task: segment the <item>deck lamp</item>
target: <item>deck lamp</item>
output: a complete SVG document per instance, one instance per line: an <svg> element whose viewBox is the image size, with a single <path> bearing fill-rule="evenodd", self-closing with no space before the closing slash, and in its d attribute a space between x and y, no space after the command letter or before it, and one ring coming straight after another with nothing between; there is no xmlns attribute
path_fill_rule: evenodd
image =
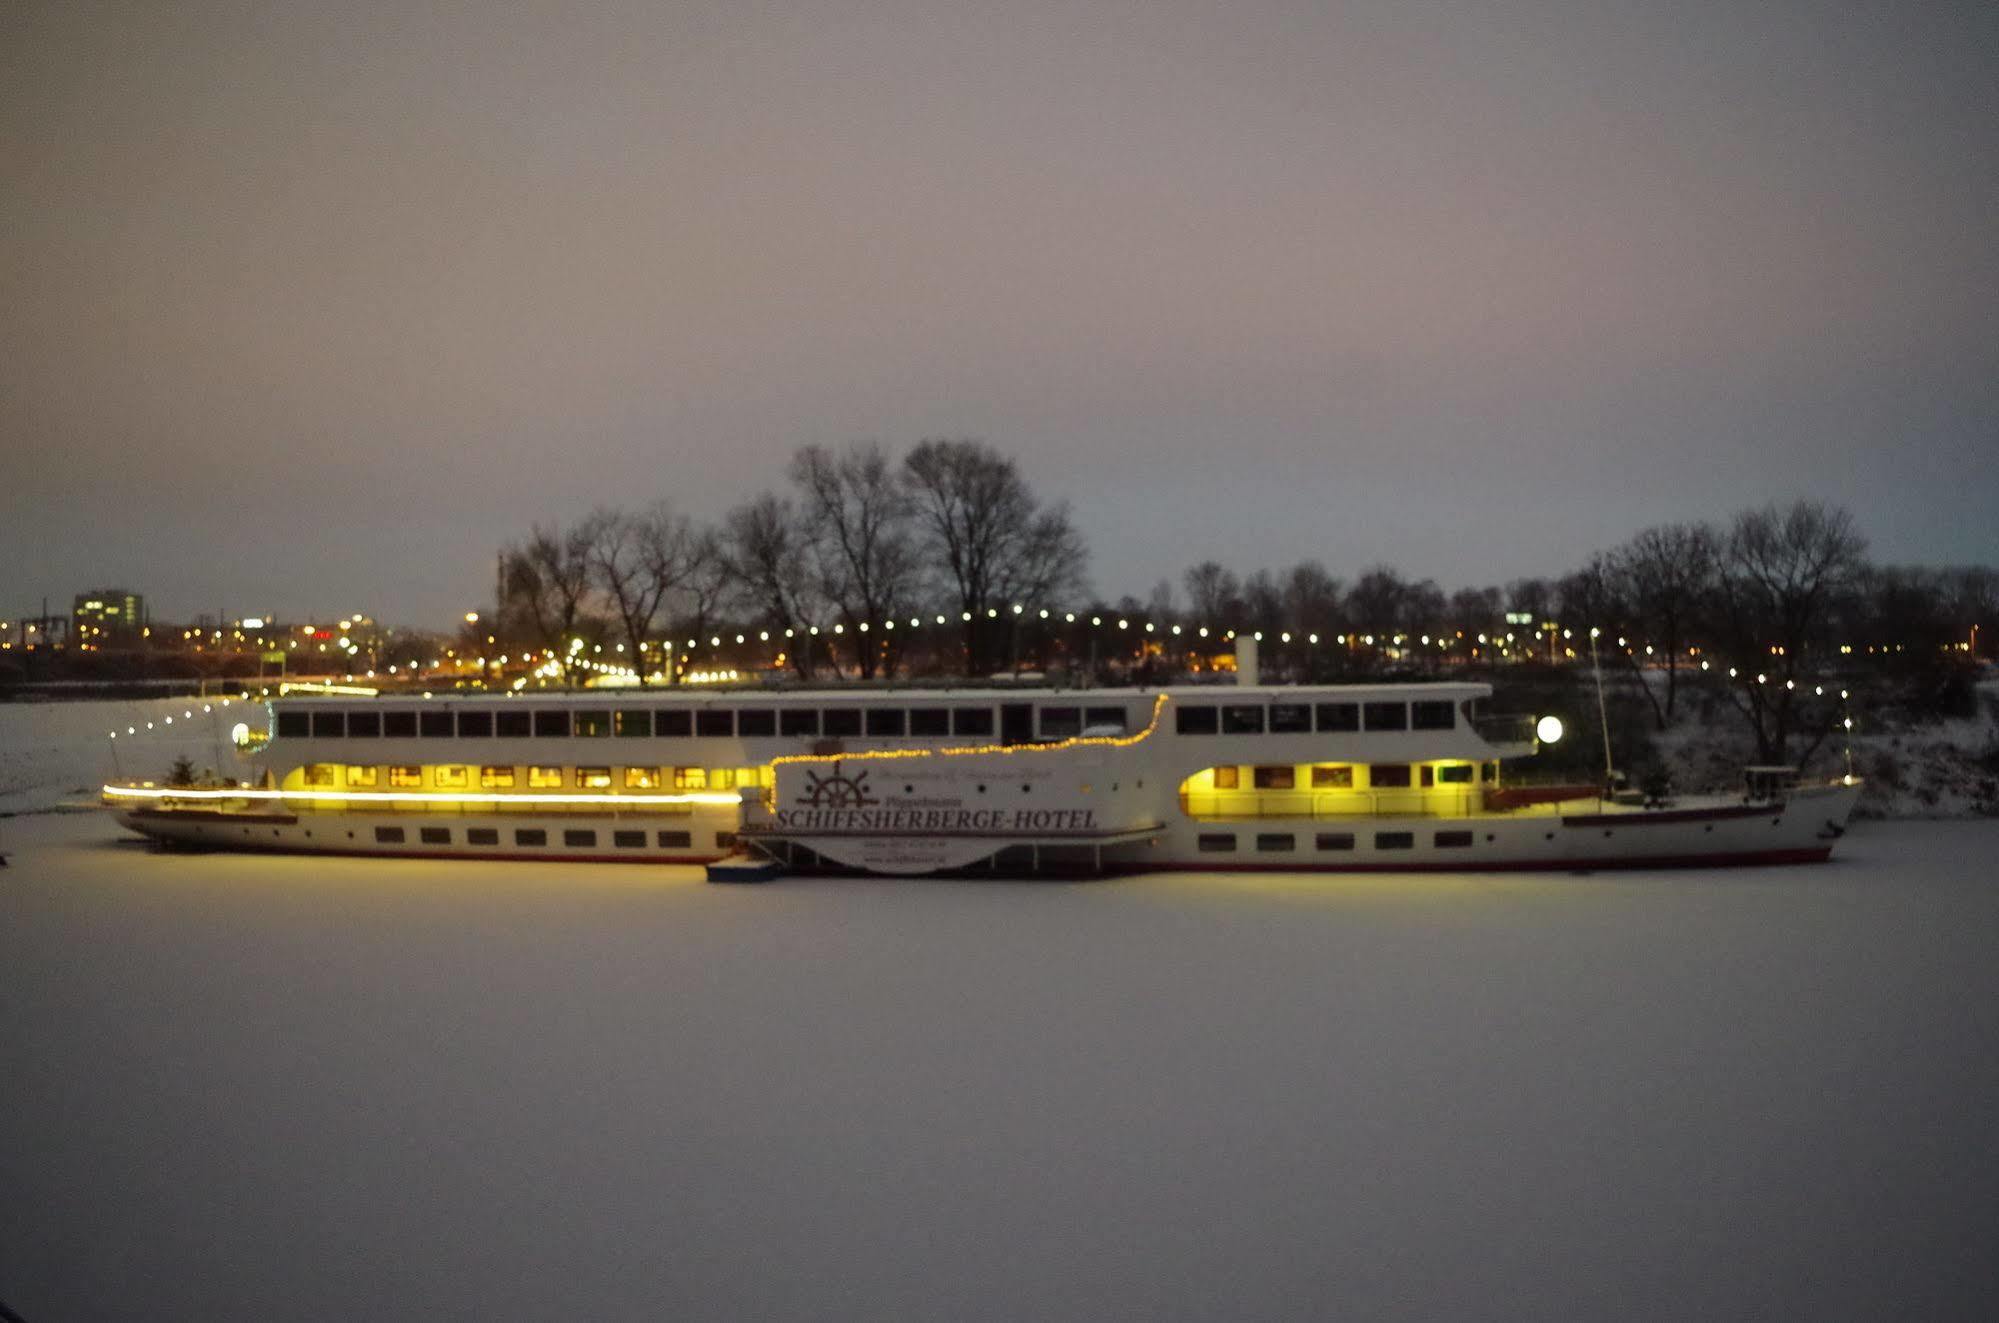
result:
<svg viewBox="0 0 1999 1323"><path fill-rule="evenodd" d="M1541 716L1536 725L1535 729L1537 740L1544 744L1554 744L1560 741L1564 733L1564 726L1559 717L1552 715Z"/></svg>

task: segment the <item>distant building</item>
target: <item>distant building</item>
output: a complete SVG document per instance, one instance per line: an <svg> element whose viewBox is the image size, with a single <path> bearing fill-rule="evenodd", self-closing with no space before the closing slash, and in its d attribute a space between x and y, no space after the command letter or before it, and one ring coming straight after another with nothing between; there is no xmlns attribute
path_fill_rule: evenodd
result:
<svg viewBox="0 0 1999 1323"><path fill-rule="evenodd" d="M92 647L139 638L146 623L144 596L121 588L104 588L78 594L73 602L71 641L78 646Z"/></svg>

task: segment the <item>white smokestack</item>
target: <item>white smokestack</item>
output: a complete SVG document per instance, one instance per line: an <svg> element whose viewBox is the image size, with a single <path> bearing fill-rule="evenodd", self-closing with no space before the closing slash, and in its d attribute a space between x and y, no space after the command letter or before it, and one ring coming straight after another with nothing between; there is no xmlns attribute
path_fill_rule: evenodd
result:
<svg viewBox="0 0 1999 1323"><path fill-rule="evenodd" d="M1238 685L1251 686L1259 684L1258 643L1253 636L1239 633L1235 640L1236 671Z"/></svg>

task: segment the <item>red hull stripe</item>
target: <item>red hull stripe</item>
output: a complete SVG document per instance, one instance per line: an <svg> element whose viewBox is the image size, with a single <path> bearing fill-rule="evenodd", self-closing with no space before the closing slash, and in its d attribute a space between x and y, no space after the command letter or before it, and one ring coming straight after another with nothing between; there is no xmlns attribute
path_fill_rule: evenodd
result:
<svg viewBox="0 0 1999 1323"><path fill-rule="evenodd" d="M1623 856L1604 859L1550 859L1527 861L1493 861L1465 860L1460 862L1343 864L1301 863L1163 863L1144 865L1134 871L1395 873L1514 872L1573 872L1632 869L1671 869L1790 864L1824 862L1830 858L1831 846L1657 857Z"/></svg>

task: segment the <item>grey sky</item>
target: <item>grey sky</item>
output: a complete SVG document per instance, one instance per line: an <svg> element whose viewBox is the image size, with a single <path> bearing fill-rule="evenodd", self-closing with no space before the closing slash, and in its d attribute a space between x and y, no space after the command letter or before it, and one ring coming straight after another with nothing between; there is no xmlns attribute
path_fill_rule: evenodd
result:
<svg viewBox="0 0 1999 1323"><path fill-rule="evenodd" d="M1378 559L1453 585L1559 571L1644 524L1802 494L1850 503L1884 560L1999 560L1999 11L1988 6L1707 3L1077 4L555 5L9 5L0 17L0 613L107 580L151 592L158 612L367 609L392 620L439 622L485 598L495 545L531 522L664 495L706 516L774 481L801 442L978 434L1017 456L1039 489L1071 499L1094 547L1097 588L1138 593L1207 555L1247 568L1318 556L1345 578Z"/></svg>

